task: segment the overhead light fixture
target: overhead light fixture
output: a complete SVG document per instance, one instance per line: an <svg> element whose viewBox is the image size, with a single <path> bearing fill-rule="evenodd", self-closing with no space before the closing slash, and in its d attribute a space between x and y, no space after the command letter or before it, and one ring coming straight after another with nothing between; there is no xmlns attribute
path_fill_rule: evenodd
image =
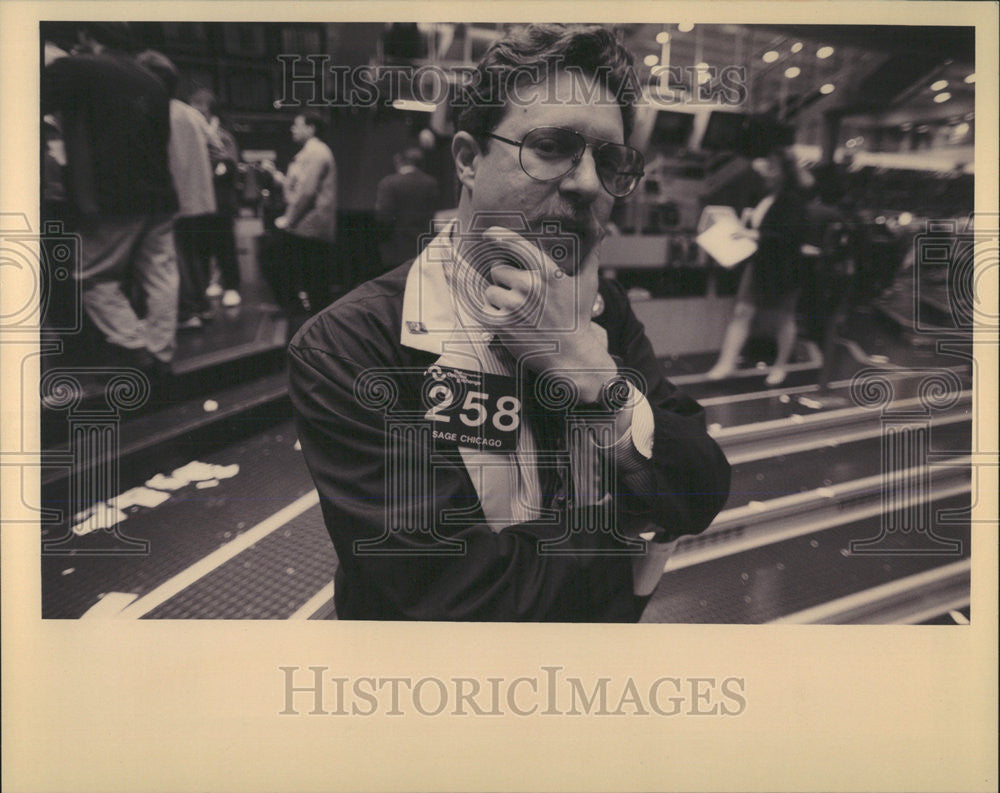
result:
<svg viewBox="0 0 1000 793"><path fill-rule="evenodd" d="M433 103L407 99L395 99L392 103L393 108L403 111L409 111L433 113L438 107Z"/></svg>
<svg viewBox="0 0 1000 793"><path fill-rule="evenodd" d="M654 54L649 54L645 56L643 61L646 66L651 67L656 66L659 62L659 57Z"/></svg>
<svg viewBox="0 0 1000 793"><path fill-rule="evenodd" d="M975 81L975 73L970 73L964 78L964 82L968 84L973 84Z"/></svg>
<svg viewBox="0 0 1000 793"><path fill-rule="evenodd" d="M820 89L820 93L826 95L833 93L835 89L835 85L831 83L827 83L822 85Z"/></svg>
<svg viewBox="0 0 1000 793"><path fill-rule="evenodd" d="M825 46L818 49L816 55L818 58L823 59L829 58L834 52L834 48L830 46Z"/></svg>
<svg viewBox="0 0 1000 793"><path fill-rule="evenodd" d="M686 22L680 23L677 26L678 31L686 33L692 31L694 27L693 23Z"/></svg>
<svg viewBox="0 0 1000 793"><path fill-rule="evenodd" d="M656 35L655 39L658 44L664 44L669 42L670 38L670 34L665 31L661 31Z"/></svg>
<svg viewBox="0 0 1000 793"><path fill-rule="evenodd" d="M790 79L794 79L801 73L801 69L797 66L793 66L786 69L784 73L785 77Z"/></svg>
<svg viewBox="0 0 1000 793"><path fill-rule="evenodd" d="M800 52L803 48L803 42L795 42L791 47L791 52L796 53Z"/></svg>
<svg viewBox="0 0 1000 793"><path fill-rule="evenodd" d="M775 61L779 58L779 52L772 50L764 53L762 57L763 61L767 63L771 63Z"/></svg>
<svg viewBox="0 0 1000 793"><path fill-rule="evenodd" d="M950 92L943 92L934 96L934 103L942 103L950 100L951 96Z"/></svg>
<svg viewBox="0 0 1000 793"><path fill-rule="evenodd" d="M933 91L940 91L948 86L948 81L943 79L935 82L931 84L930 89Z"/></svg>

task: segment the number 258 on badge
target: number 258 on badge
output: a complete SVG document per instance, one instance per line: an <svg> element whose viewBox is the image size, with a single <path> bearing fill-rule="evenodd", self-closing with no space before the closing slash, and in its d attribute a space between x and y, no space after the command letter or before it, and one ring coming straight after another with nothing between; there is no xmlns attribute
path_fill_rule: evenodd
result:
<svg viewBox="0 0 1000 793"><path fill-rule="evenodd" d="M435 445L460 446L486 451L509 452L516 450L518 432L522 419L522 403L517 391L515 378L441 366L434 364L426 370L421 391L425 420L431 423Z"/></svg>

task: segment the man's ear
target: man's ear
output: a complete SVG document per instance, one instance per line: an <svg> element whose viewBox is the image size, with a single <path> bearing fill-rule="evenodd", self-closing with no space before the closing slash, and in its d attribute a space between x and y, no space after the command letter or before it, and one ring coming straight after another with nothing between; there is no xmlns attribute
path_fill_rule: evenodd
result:
<svg viewBox="0 0 1000 793"><path fill-rule="evenodd" d="M454 135L451 146L457 177L462 185L471 192L473 188L478 159L482 152L478 143L472 135L464 131L459 131Z"/></svg>

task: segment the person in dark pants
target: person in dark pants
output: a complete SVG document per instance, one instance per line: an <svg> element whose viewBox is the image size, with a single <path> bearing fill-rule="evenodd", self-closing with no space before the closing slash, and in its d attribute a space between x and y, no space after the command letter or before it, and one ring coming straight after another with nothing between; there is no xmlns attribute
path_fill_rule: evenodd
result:
<svg viewBox="0 0 1000 793"><path fill-rule="evenodd" d="M432 221L440 202L440 190L436 180L423 171L424 152L418 147L412 147L394 156L395 173L382 178L377 187L375 211L381 240L380 253L383 264L387 269L419 255L421 235L430 235L432 231Z"/></svg>
<svg viewBox="0 0 1000 793"><path fill-rule="evenodd" d="M318 116L308 113L297 115L291 128L292 138L301 148L290 164L286 175L274 170L272 163L265 163L277 183L282 186L286 205L284 213L274 221L278 231L274 243L272 265L276 283L293 283L302 308L309 312L329 304L334 256L333 243L336 237L337 177L336 164L331 150L321 139L324 124ZM279 286L276 291L284 292L288 286Z"/></svg>
<svg viewBox="0 0 1000 793"><path fill-rule="evenodd" d="M335 589L337 615L343 619L626 622L639 620L676 538L704 530L726 502L730 467L706 429L702 408L668 381L623 289L599 276L598 249L615 200L633 192L643 173L643 155L627 145L639 94L629 55L609 29L543 24L513 31L490 47L473 82L491 99L512 91L511 103L472 100L459 119L452 150L462 190L456 217L414 260L364 284L303 324L289 346L290 394L302 448L339 561Z"/></svg>
<svg viewBox="0 0 1000 793"><path fill-rule="evenodd" d="M218 267L221 280L221 304L225 307L236 307L243 301L239 292L240 276L236 250L235 223L239 208L237 180L239 157L239 150L233 134L223 126L216 112L216 98L212 92L204 88L198 88L189 98L189 104L204 116L211 130L217 135L222 148L222 156L212 157L215 194L217 212L209 218L209 243L212 255Z"/></svg>
<svg viewBox="0 0 1000 793"><path fill-rule="evenodd" d="M168 151L170 171L180 204L174 227L180 277L180 290L178 310L178 329L197 329L211 316L209 303L205 294L209 281L211 258L211 219L216 210L211 161L213 155L222 156L222 145L200 113L191 106L176 97L180 75L171 60L158 51L148 50L138 56L137 61L162 80L170 95L170 138Z"/></svg>
<svg viewBox="0 0 1000 793"><path fill-rule="evenodd" d="M107 364L128 365L154 372L165 370L176 352L178 277L172 227L177 202L168 165L168 139L170 135L169 96L162 82L135 62L127 52L129 32L123 23L47 24L42 35L66 39L66 50L75 54L53 60L43 72L41 84L42 112L57 115L65 151L65 211L80 242L81 261L75 275L81 283L84 312L101 336L99 357ZM138 309L131 296L130 284L136 284L146 309Z"/></svg>

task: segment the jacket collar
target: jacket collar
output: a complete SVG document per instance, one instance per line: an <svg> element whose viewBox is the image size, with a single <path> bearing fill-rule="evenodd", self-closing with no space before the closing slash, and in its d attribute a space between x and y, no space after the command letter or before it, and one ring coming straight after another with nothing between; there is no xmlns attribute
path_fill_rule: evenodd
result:
<svg viewBox="0 0 1000 793"><path fill-rule="evenodd" d="M407 347L441 355L447 342L455 337L457 331L474 332L467 323L463 324L449 273L472 273L471 267L458 255L451 238L458 221L452 220L425 248L414 261L408 273L404 291L400 343ZM493 338L492 333L482 332L480 338L485 340Z"/></svg>

